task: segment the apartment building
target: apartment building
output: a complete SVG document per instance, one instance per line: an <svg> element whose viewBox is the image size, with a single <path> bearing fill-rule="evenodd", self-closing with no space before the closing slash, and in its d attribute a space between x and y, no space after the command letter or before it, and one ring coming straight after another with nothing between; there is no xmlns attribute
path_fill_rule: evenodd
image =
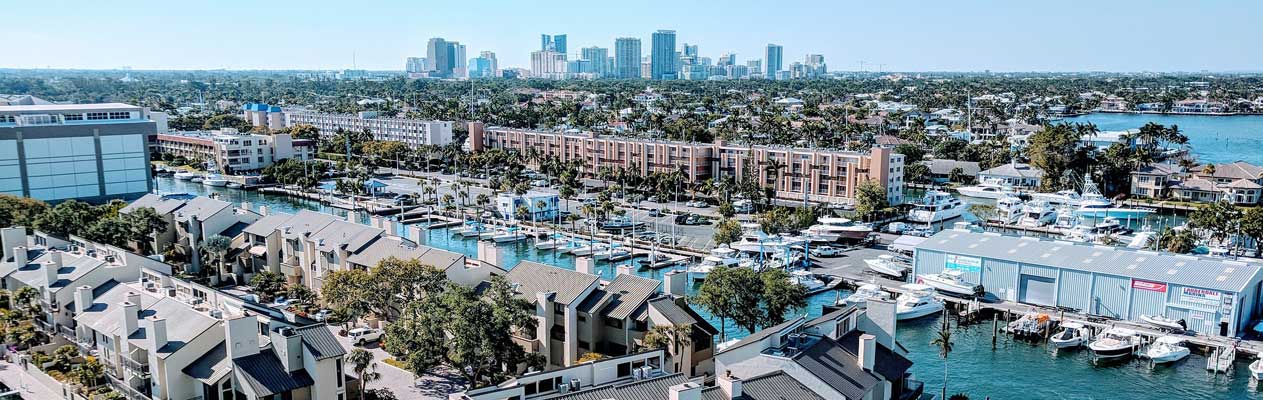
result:
<svg viewBox="0 0 1263 400"><path fill-rule="evenodd" d="M242 118L254 126L266 128L270 130L276 130L285 128L285 116L280 106L257 103L248 103L242 106Z"/></svg>
<svg viewBox="0 0 1263 400"><path fill-rule="evenodd" d="M366 130L372 134L375 140L401 142L413 148L424 145L447 145L453 142L452 121L433 121L379 116L376 111L366 111L355 114L343 114L327 113L304 109L286 109L286 127L303 124L317 127L323 140L332 138L338 130L359 132Z"/></svg>
<svg viewBox="0 0 1263 400"><path fill-rule="evenodd" d="M102 202L112 199L134 199L150 191L152 187L146 138L156 133L156 124L145 117L143 108L119 103L98 104L37 104L0 106L0 193L22 196L53 202L75 199L93 202Z"/></svg>
<svg viewBox="0 0 1263 400"><path fill-rule="evenodd" d="M152 207L168 223L168 228L154 236L153 248L161 252L171 247L187 259L187 269L191 272L199 271L202 266L202 245L208 237L221 236L233 239L233 246L239 246L240 242L236 237L248 226L262 216L246 207L235 207L230 203L215 199L184 194L163 195L149 194L138 199L119 211L123 213L129 213L141 207ZM236 276L236 282L245 282L246 276ZM228 277L214 276L216 280Z"/></svg>
<svg viewBox="0 0 1263 400"><path fill-rule="evenodd" d="M690 183L729 175L739 180L751 176L764 186L773 188L778 199L852 203L859 184L873 179L887 189L888 202L900 205L903 201L903 156L885 148L875 148L867 152L859 152L768 146L740 146L719 140L714 143L695 143L620 137L605 137L592 133L538 131L504 128L482 128L480 132L484 147L539 152L543 159L584 162L586 174L593 175L600 167L627 168L645 173L681 171ZM768 165L783 166L775 170Z"/></svg>
<svg viewBox="0 0 1263 400"><path fill-rule="evenodd" d="M220 173L233 174L247 172L257 172L277 161L286 159L313 160L316 151L315 142L308 140L294 140L290 134L267 135L263 134L241 133L231 127L213 131L191 131L157 135L157 148L159 152L183 157L190 160L211 161Z"/></svg>
<svg viewBox="0 0 1263 400"><path fill-rule="evenodd" d="M578 270L569 270L524 260L508 272L506 278L515 285L518 295L534 305L537 328L532 332L519 332L514 339L529 351L545 355L549 369L574 366L585 353L594 352L610 356L619 356L638 352L642 349L644 336L654 325L691 326L691 344L681 349L668 349L669 362L658 364L672 372L693 376L708 373L714 368L711 359L713 337L719 332L689 308L682 299L686 279L683 273L668 273L665 294L660 287L664 284L656 280L633 275L629 270L621 271L613 280L603 281L591 271L592 261L584 257L578 261Z"/></svg>

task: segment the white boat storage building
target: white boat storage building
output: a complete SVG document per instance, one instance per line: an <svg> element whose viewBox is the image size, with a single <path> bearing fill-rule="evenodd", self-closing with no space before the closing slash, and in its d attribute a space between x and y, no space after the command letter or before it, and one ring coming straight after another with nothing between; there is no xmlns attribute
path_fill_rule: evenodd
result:
<svg viewBox="0 0 1263 400"><path fill-rule="evenodd" d="M913 275L938 273L946 269L961 270L969 282L982 285L988 294L1003 300L1050 307L1064 307L1088 314L1126 320L1139 320L1140 315L1160 315L1186 321L1189 329L1208 335L1241 336L1259 311L1260 283L1263 279L1259 265L1236 261L1081 243L951 229L942 231L915 246Z"/></svg>

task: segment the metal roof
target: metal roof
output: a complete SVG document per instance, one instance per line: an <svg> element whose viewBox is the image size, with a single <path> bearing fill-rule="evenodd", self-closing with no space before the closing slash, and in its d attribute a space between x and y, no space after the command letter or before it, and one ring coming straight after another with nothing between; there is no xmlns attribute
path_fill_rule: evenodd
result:
<svg viewBox="0 0 1263 400"><path fill-rule="evenodd" d="M802 367L828 385L849 399L861 399L877 385L879 380L875 374L860 367L856 357L844 349L841 345L826 337L821 337L817 342L797 355L793 360Z"/></svg>
<svg viewBox="0 0 1263 400"><path fill-rule="evenodd" d="M294 329L296 333L302 336L302 341L305 347L314 354L317 360L322 360L345 355L346 351L329 329L327 325L323 324L312 325Z"/></svg>
<svg viewBox="0 0 1263 400"><path fill-rule="evenodd" d="M509 281L517 284L517 293L532 304L536 299L534 294L544 292L555 292L554 301L561 304L570 304L574 302L599 280L598 276L560 268L532 261L520 261L506 276Z"/></svg>
<svg viewBox="0 0 1263 400"><path fill-rule="evenodd" d="M796 329L806 318L802 316L798 316L776 325L753 333L741 339L737 342L715 352L717 354L725 352L748 345L752 343L758 342L774 335L790 329Z"/></svg>
<svg viewBox="0 0 1263 400"><path fill-rule="evenodd" d="M618 276L602 288L595 291L585 299L578 310L590 313L599 313L614 319L625 319L634 311L642 305L657 291L660 281L637 276L624 274Z"/></svg>
<svg viewBox="0 0 1263 400"><path fill-rule="evenodd" d="M942 231L916 246L917 250L926 250L1012 261L1028 264L1090 272L1232 292L1243 292L1260 274L1260 266L1237 261L1192 256L1074 242L1049 240L951 229Z"/></svg>
<svg viewBox="0 0 1263 400"><path fill-rule="evenodd" d="M824 398L793 377L781 371L776 371L742 380L741 386L743 395L740 399L760 400L764 399L789 400L823 400ZM726 395L717 387L712 386L707 388L703 393L703 400L727 400Z"/></svg>
<svg viewBox="0 0 1263 400"><path fill-rule="evenodd" d="M314 381L305 369L298 369L292 373L288 372L272 350L269 349L256 354L231 360L238 377L248 383L257 396L266 396L288 392L300 388L312 386Z"/></svg>

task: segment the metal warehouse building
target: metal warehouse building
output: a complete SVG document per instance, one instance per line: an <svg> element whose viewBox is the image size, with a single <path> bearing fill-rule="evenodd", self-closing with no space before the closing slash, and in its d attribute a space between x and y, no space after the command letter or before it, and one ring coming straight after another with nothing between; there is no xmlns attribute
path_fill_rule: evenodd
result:
<svg viewBox="0 0 1263 400"><path fill-rule="evenodd" d="M988 293L1000 299L1042 306L1058 306L1076 309L1084 313L1126 320L1138 320L1141 315L1160 315L1186 321L1189 329L1208 335L1238 336L1245 332L1254 316L1259 314L1260 267L1242 262L1081 243L948 229L938 233L915 247L913 274L934 274L946 269L961 270L969 282L982 285Z"/></svg>

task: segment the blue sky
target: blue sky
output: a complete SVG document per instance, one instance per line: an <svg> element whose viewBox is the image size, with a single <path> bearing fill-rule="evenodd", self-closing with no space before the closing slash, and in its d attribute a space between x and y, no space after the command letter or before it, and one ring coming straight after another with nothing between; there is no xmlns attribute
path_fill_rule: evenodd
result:
<svg viewBox="0 0 1263 400"><path fill-rule="evenodd" d="M737 52L739 62L762 57L766 43L783 44L785 65L810 53L824 54L831 70L855 70L862 60L870 70L933 71L1263 71L1263 1L1147 1L1135 0L1055 1L732 1L722 2L638 0L570 1L279 1L26 1L14 0L0 8L5 12L0 67L36 68L235 69L331 69L352 67L353 54L358 68L402 71L406 56L424 56L426 39L439 36L467 44L469 58L484 50L494 50L503 66L528 66L529 52L538 48L540 33L567 33L571 54L586 46L612 47L615 36L640 37L647 53L650 33L660 28L677 30L677 45L698 44L702 55L717 58L722 52Z"/></svg>

